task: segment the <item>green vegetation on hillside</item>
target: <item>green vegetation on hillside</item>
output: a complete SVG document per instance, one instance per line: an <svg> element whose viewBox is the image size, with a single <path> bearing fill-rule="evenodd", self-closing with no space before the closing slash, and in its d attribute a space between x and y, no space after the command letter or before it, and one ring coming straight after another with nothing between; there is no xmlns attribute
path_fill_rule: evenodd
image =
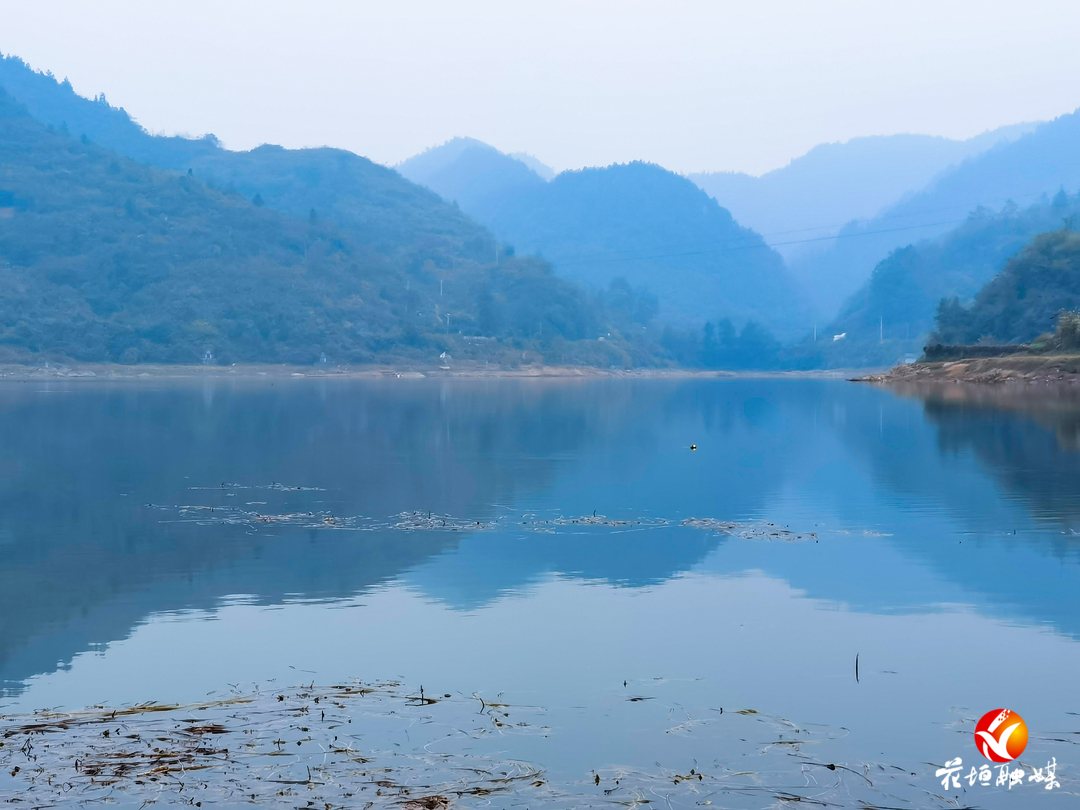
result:
<svg viewBox="0 0 1080 810"><path fill-rule="evenodd" d="M941 301L937 317L937 328L932 338L942 343L965 344L980 342L1015 343L1034 341L1057 324L1057 336L1066 343L1074 320L1058 318L1061 313L1080 309L1080 233L1067 228L1037 236L1017 255L1006 264L1005 268L979 291L971 307L965 307L955 298Z"/></svg>
<svg viewBox="0 0 1080 810"><path fill-rule="evenodd" d="M610 366L658 362L656 347L617 328L623 319L616 301L609 315L606 295L589 295L552 275L547 264L533 258L469 259L467 250L450 255L437 245L425 254L423 236L404 228L382 253L378 240L361 241L362 228L348 228L315 212L295 218L253 203L246 195L216 190L195 172L173 173L138 164L88 140L46 126L30 117L24 108L0 90L0 341L9 357L60 356L85 361L197 362L209 354L214 362L363 362L408 359L432 361L441 353L506 362L543 359Z"/></svg>
<svg viewBox="0 0 1080 810"><path fill-rule="evenodd" d="M718 313L740 323L758 319L792 339L809 322L782 260L757 234L734 221L729 213L689 180L655 165L641 162L564 172L547 182L518 160L474 139L458 138L409 159L397 167L405 176L438 192L520 251L544 255L557 274L601 289L618 277L656 293L663 319L685 329Z"/></svg>
<svg viewBox="0 0 1080 810"><path fill-rule="evenodd" d="M51 74L34 71L16 56L0 57L0 86L27 108L32 117L74 137L83 138L145 164L182 173L190 172L211 186L255 200L269 208L306 220L313 214L320 220L329 220L348 233L355 244L365 246L387 258L419 266L429 261L445 271L460 262L493 263L497 242L490 232L433 192L409 182L394 171L345 150L327 148L292 150L266 145L244 153L223 149L213 135L196 138L152 136L132 119L125 110L112 107L102 95L92 101L78 96L67 81L60 83Z"/></svg>
<svg viewBox="0 0 1080 810"><path fill-rule="evenodd" d="M442 354L511 364L539 361L624 366L666 363L755 365L746 351L706 350L704 330L688 326L685 333L656 327L658 310L716 312L743 322L754 312L785 324L791 296L780 259L688 181L644 164L576 174L538 213L587 264L566 274L592 282L590 292L554 276L545 261L519 255L452 203L369 160L337 149L286 150L272 145L241 153L224 150L215 138L154 137L102 96L88 101L48 73L35 72L15 56L0 58L0 85L29 109L29 117L6 99L4 172L0 196L13 216L0 222L0 257L12 296L0 306L0 341L15 353L52 353L84 360L192 362L210 353L215 362L247 361L334 362L432 360ZM627 254L659 247L656 226L664 246L705 248L677 259L635 258ZM458 180L471 183L478 166L467 164ZM534 191L547 185L522 167ZM723 253L732 241L738 242L735 257Z"/></svg>
<svg viewBox="0 0 1080 810"><path fill-rule="evenodd" d="M891 364L906 355L918 355L933 328L941 299L956 299L955 307L969 300L1037 234L1055 230L1080 215L1080 196L1060 192L1024 209L1009 203L999 211L976 208L960 226L940 236L895 250L876 266L870 280L847 301L839 316L819 331L818 341L806 340L791 350L793 355L824 365L849 367ZM845 333L846 337L834 342L831 336ZM1041 331L1050 328L1050 321L1044 322Z"/></svg>
<svg viewBox="0 0 1080 810"><path fill-rule="evenodd" d="M564 172L549 181L504 201L490 221L484 222L501 238L523 252L537 252L550 261L558 274L602 289L615 277L623 277L635 286L646 287L658 295L662 319L685 327L719 314L741 324L755 319L791 337L807 322L798 296L780 256L768 247L758 234L737 224L726 210L688 180L653 164L637 163Z"/></svg>
<svg viewBox="0 0 1080 810"><path fill-rule="evenodd" d="M953 230L968 213L982 206L997 209L1013 199L1021 208L1035 203L1043 194L1052 195L1061 187L1072 189L1080 188L1080 114L1074 112L1038 125L1034 130L1008 142L1000 143L943 172L921 190L882 210L872 219L849 223L825 252L807 255L793 262L793 274L821 287L825 296L847 295L865 281L873 268L894 250L912 242L926 240ZM1015 135L1021 127L1005 129Z"/></svg>

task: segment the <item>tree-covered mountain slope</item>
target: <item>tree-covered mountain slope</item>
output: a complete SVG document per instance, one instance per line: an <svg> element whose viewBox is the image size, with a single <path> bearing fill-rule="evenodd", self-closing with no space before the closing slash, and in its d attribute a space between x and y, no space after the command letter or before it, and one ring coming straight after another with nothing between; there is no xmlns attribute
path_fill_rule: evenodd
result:
<svg viewBox="0 0 1080 810"><path fill-rule="evenodd" d="M429 260L446 269L458 261L486 261L495 254L495 237L460 210L431 191L406 180L395 171L344 150L328 148L292 150L266 145L245 153L224 150L212 135L196 139L150 135L122 109L111 107L102 95L91 101L76 94L68 82L59 82L52 74L35 71L15 56L0 57L0 87L25 106L34 118L77 138L84 137L141 163L186 173L189 169L202 180L225 191L233 191L273 209L307 219L313 210L316 216L333 221L360 242L385 256L420 265Z"/></svg>
<svg viewBox="0 0 1080 810"><path fill-rule="evenodd" d="M1062 228L1035 237L1005 265L1004 269L981 288L970 306L965 306L955 298L941 302L934 339L943 343L962 344L986 340L1001 343L1029 342L1053 330L1059 312L1080 310L1080 233L1070 228Z"/></svg>
<svg viewBox="0 0 1080 810"><path fill-rule="evenodd" d="M699 323L711 318L728 317L738 322L760 320L779 334L788 335L806 323L797 293L780 256L766 246L760 235L739 225L729 213L693 183L654 164L635 163L559 173L554 179L505 201L488 224L499 237L521 251L538 253L551 262L556 274L602 288L619 276L658 295L662 317L676 323Z"/></svg>
<svg viewBox="0 0 1080 810"><path fill-rule="evenodd" d="M979 206L997 209L1011 200L1021 207L1028 207L1044 194L1053 195L1062 187L1074 193L1080 186L1080 115L1074 112L1037 126L1034 131L996 145L944 172L922 190L888 207L872 219L847 225L826 252L799 258L791 263L792 271L818 298L835 307L869 278L872 269L894 249L952 230Z"/></svg>
<svg viewBox="0 0 1080 810"><path fill-rule="evenodd" d="M620 277L657 294L664 319L679 324L700 324L711 318L728 317L742 323L755 318L784 336L794 336L807 320L782 260L754 232L737 224L729 213L688 180L655 165L640 162L561 173L546 181L522 162L474 139L458 138L407 160L396 168L407 177L434 190L491 229L499 239L521 252L538 253L551 262L556 273L601 289Z"/></svg>
<svg viewBox="0 0 1080 810"><path fill-rule="evenodd" d="M826 365L855 366L888 364L908 354L918 354L934 327L935 317L942 298L967 302L1037 235L1058 229L1080 216L1080 196L1067 194L1062 190L1051 199L1040 201L1023 209L1013 204L996 211L979 207L960 225L944 234L895 250L875 267L870 279L845 303L839 316L821 329L815 350ZM802 343L798 350L809 351L809 342ZM832 341L832 335L844 334L842 340Z"/></svg>
<svg viewBox="0 0 1080 810"><path fill-rule="evenodd" d="M215 362L260 361L305 363L387 361L403 358L431 361L442 352L500 360L523 356L619 365L655 359L643 349L632 355L616 329L613 336L604 302L553 276L545 263L527 257L481 262L457 253L445 267L434 248L429 256L403 242L410 260L357 238L358 232L316 212L299 219L254 203L246 195L214 189L196 173L175 173L140 164L92 142L49 127L29 115L25 107L0 90L0 343L7 356L52 355L87 361L196 362L209 355Z"/></svg>

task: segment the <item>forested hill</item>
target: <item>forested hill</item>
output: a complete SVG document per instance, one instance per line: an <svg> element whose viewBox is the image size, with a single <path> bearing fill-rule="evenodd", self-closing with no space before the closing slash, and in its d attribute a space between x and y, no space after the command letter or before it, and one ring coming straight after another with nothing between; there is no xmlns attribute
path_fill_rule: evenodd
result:
<svg viewBox="0 0 1080 810"><path fill-rule="evenodd" d="M1080 310L1080 233L1067 227L1037 236L980 290L969 308L954 299L941 302L934 339L946 343L972 343L986 339L1000 343L1027 342L1053 330L1059 312Z"/></svg>
<svg viewBox="0 0 1080 810"><path fill-rule="evenodd" d="M965 221L945 234L898 249L877 264L869 280L846 302L839 316L820 332L816 352L826 365L843 366L880 365L891 363L909 354L919 354L934 325L935 314L943 297L967 302L1038 234L1059 229L1066 223L1080 220L1080 195L1070 195L1062 190L1052 197L1023 208L1011 203L997 211L979 207ZM846 335L840 342L830 339L836 334ZM810 345L804 342L797 351L806 352Z"/></svg>
<svg viewBox="0 0 1080 810"><path fill-rule="evenodd" d="M758 234L739 225L725 209L687 179L650 163L635 163L565 172L505 201L487 223L498 236L521 251L536 252L551 261L557 274L602 288L617 276L649 289L659 297L662 317L677 323L699 323L708 319L728 317L739 323L756 319L786 338L808 322L796 290L779 255L768 247Z"/></svg>
<svg viewBox="0 0 1080 810"><path fill-rule="evenodd" d="M51 74L34 71L16 56L0 57L0 87L26 106L32 116L56 129L114 150L141 163L187 173L189 169L202 180L225 191L232 191L271 208L307 219L311 214L335 222L359 242L384 255L420 265L429 260L445 270L458 261L489 261L495 256L495 239L486 229L431 191L407 181L396 172L350 152L331 148L292 150L266 145L248 152L234 152L221 148L212 135L197 139L151 136L124 111L108 104L103 95L92 101L76 94L68 82L59 82Z"/></svg>
<svg viewBox="0 0 1080 810"><path fill-rule="evenodd" d="M633 358L617 330L603 342L599 336L612 331L601 299L589 299L536 259L506 259L497 266L457 254L444 266L410 241L384 255L356 237L364 229L348 228L315 212L298 219L256 204L245 195L213 188L196 173L174 173L140 164L83 138L49 127L30 116L25 107L0 90L0 352L9 360L31 355L60 356L87 361L197 362L209 354L214 362L261 361L302 363L416 360L431 362L443 351L499 361L509 357L616 364L649 362L653 357L640 351ZM448 233L437 248L444 249L462 234ZM478 235L484 230L463 220Z"/></svg>
<svg viewBox="0 0 1080 810"><path fill-rule="evenodd" d="M1044 194L1053 195L1062 187L1073 192L1080 187L1080 113L1073 112L1037 126L1035 130L1009 142L999 144L943 173L924 189L886 209L873 219L847 226L827 251L792 263L793 274L820 284L819 294L826 294L838 303L867 280L874 267L894 249L952 230L974 209L980 206L999 209L1010 200L1023 209L1035 202Z"/></svg>
<svg viewBox="0 0 1080 810"><path fill-rule="evenodd" d="M406 160L398 168L406 176L452 200L519 252L536 253L551 261L556 274L602 289L620 277L657 295L663 319L673 324L698 325L709 319L729 318L740 325L754 319L785 337L794 337L810 321L782 260L759 235L736 222L729 212L686 178L645 162L563 172L546 181L524 162L473 139L458 138Z"/></svg>

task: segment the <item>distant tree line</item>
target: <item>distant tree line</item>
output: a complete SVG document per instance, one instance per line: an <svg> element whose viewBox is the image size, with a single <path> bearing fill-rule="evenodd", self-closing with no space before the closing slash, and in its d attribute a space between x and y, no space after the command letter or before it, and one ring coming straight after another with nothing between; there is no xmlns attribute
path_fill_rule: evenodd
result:
<svg viewBox="0 0 1080 810"><path fill-rule="evenodd" d="M781 344L766 327L754 321L747 322L738 330L731 319L724 317L715 322L710 321L697 330L668 327L663 333L662 344L678 364L690 367L736 370L766 370L784 367L787 361L783 354Z"/></svg>

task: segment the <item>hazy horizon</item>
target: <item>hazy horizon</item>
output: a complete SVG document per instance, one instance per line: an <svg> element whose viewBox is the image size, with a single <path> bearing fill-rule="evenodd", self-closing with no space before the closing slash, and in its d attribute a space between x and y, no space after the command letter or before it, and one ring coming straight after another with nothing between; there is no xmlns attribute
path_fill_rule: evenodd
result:
<svg viewBox="0 0 1080 810"><path fill-rule="evenodd" d="M1080 22L1060 0L1040 0L1019 18L1003 3L921 3L878 5L871 9L840 1L805 7L795 3L682 5L673 9L609 3L515 8L477 0L449 7L420 0L388 5L290 2L211 4L203 0L172 7L106 0L91 7L72 2L5 8L2 50L69 81L82 96L105 95L154 133L201 135L211 131L231 149L248 149L268 141L290 147L336 145L390 166L456 136L474 137L507 153L526 152L558 171L639 160L653 162L677 172L738 171L756 175L781 167L817 145L865 136L913 133L965 139L1010 123L1051 119L1080 107L1080 90L1071 79L1080 67L1080 54L1072 46L1080 32Z"/></svg>

